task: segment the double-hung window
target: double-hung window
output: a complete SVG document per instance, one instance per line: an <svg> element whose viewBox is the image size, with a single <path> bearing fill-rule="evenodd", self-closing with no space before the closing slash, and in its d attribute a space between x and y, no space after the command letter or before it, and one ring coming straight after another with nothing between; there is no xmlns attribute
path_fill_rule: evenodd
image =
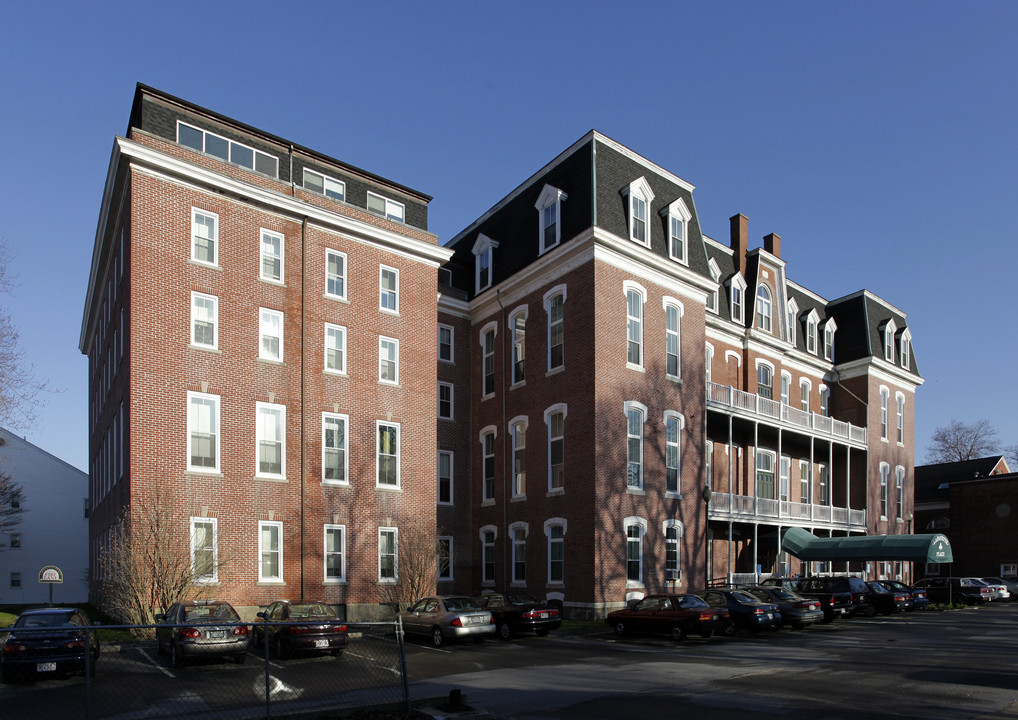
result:
<svg viewBox="0 0 1018 720"><path fill-rule="evenodd" d="M369 191L367 194L367 210L372 213L396 222L405 222L405 204L381 196Z"/></svg>
<svg viewBox="0 0 1018 720"><path fill-rule="evenodd" d="M818 317L815 311L811 311L806 320L806 343L807 351L812 354L817 354L817 339Z"/></svg>
<svg viewBox="0 0 1018 720"><path fill-rule="evenodd" d="M808 460L800 460L800 502L807 504L811 503L812 499L811 494L811 466Z"/></svg>
<svg viewBox="0 0 1018 720"><path fill-rule="evenodd" d="M527 422L524 418L511 423L512 443L512 497L521 497L526 495L526 444Z"/></svg>
<svg viewBox="0 0 1018 720"><path fill-rule="evenodd" d="M757 367L757 395L766 399L772 399L773 395L773 369L768 365L761 362Z"/></svg>
<svg viewBox="0 0 1018 720"><path fill-rule="evenodd" d="M680 431L683 426L682 415L673 411L665 411L665 425L666 447L665 457L666 477L666 493L678 494L680 490L681 460L680 439Z"/></svg>
<svg viewBox="0 0 1018 720"><path fill-rule="evenodd" d="M286 406L260 402L256 402L257 412L256 434L257 450L257 476L285 477L285 444L286 434L285 430L286 412Z"/></svg>
<svg viewBox="0 0 1018 720"><path fill-rule="evenodd" d="M514 385L525 381L525 360L526 354L525 339L527 314L524 308L513 315L510 319L510 330L512 334L512 376L511 381Z"/></svg>
<svg viewBox="0 0 1018 720"><path fill-rule="evenodd" d="M376 458L377 472L377 486L396 488L400 487L400 425L396 423L377 421L377 430Z"/></svg>
<svg viewBox="0 0 1018 720"><path fill-rule="evenodd" d="M896 466L896 485L895 508L895 517L897 521L902 521L903 517L904 487L904 483L905 469L901 466Z"/></svg>
<svg viewBox="0 0 1018 720"><path fill-rule="evenodd" d="M192 213L192 230L191 259L196 262L214 266L218 264L218 230L219 218L217 214L193 208Z"/></svg>
<svg viewBox="0 0 1018 720"><path fill-rule="evenodd" d="M220 422L220 396L192 392L188 392L188 461L187 470L211 472L219 472L220 442L219 426Z"/></svg>
<svg viewBox="0 0 1018 720"><path fill-rule="evenodd" d="M649 221L650 205L654 198L654 194L645 178L642 177L623 188L621 192L627 199L629 238L633 241L645 246L650 247L650 228Z"/></svg>
<svg viewBox="0 0 1018 720"><path fill-rule="evenodd" d="M192 345L209 349L218 349L218 297L201 293L191 292L191 324L192 330L191 337Z"/></svg>
<svg viewBox="0 0 1018 720"><path fill-rule="evenodd" d="M384 337L379 337L379 382L397 385L399 384L399 339Z"/></svg>
<svg viewBox="0 0 1018 720"><path fill-rule="evenodd" d="M496 331L493 325L489 328L485 328L482 332L482 337L483 389L483 395L488 396L493 394L495 390L495 339Z"/></svg>
<svg viewBox="0 0 1018 720"><path fill-rule="evenodd" d="M494 429L485 428L482 432L480 439L482 447L482 501L494 500L495 478L495 433Z"/></svg>
<svg viewBox="0 0 1018 720"><path fill-rule="evenodd" d="M283 313L265 308L260 308L259 315L259 358L266 360L277 361L283 361Z"/></svg>
<svg viewBox="0 0 1018 720"><path fill-rule="evenodd" d="M338 251L330 250L326 250L326 296L333 298L346 299L347 295L346 285L347 267L347 258L346 254Z"/></svg>
<svg viewBox="0 0 1018 720"><path fill-rule="evenodd" d="M548 583L560 584L564 582L564 538L566 529L564 524L551 524L546 526L546 532L548 539Z"/></svg>
<svg viewBox="0 0 1018 720"><path fill-rule="evenodd" d="M897 444L902 445L904 442L904 404L905 402L904 395L900 393L896 393L896 440Z"/></svg>
<svg viewBox="0 0 1018 720"><path fill-rule="evenodd" d="M398 528L392 527L380 527L379 532L379 582L395 583L398 578Z"/></svg>
<svg viewBox="0 0 1018 720"><path fill-rule="evenodd" d="M889 490L888 485L890 468L887 463L880 463L880 515L881 519L886 519L888 514L888 502L889 498L888 494Z"/></svg>
<svg viewBox="0 0 1018 720"><path fill-rule="evenodd" d="M190 519L191 525L191 560L192 577L195 583L213 583L218 581L217 542L217 518L193 517Z"/></svg>
<svg viewBox="0 0 1018 720"><path fill-rule="evenodd" d="M380 298L379 309L383 311L395 314L399 312L399 271L393 268L382 266L380 268Z"/></svg>
<svg viewBox="0 0 1018 720"><path fill-rule="evenodd" d="M345 565L346 549L345 526L341 525L327 524L324 527L323 551L324 561L324 582L329 583L340 583L346 580Z"/></svg>
<svg viewBox="0 0 1018 720"><path fill-rule="evenodd" d="M545 185L535 204L535 208L538 212L539 216L540 253L544 253L559 244L561 240L561 201L566 199L566 194L550 185Z"/></svg>
<svg viewBox="0 0 1018 720"><path fill-rule="evenodd" d="M325 323L325 372L346 374L346 327Z"/></svg>
<svg viewBox="0 0 1018 720"><path fill-rule="evenodd" d="M627 312L627 366L641 368L643 364L643 307L646 295L642 288L634 287L627 282L626 292Z"/></svg>
<svg viewBox="0 0 1018 720"><path fill-rule="evenodd" d="M521 523L510 528L510 532L512 544L512 583L525 584L526 578L526 547L527 529L526 524Z"/></svg>
<svg viewBox="0 0 1018 720"><path fill-rule="evenodd" d="M624 522L626 537L627 580L630 585L639 585L643 583L642 569L643 551L643 540L646 529L644 521L638 518L627 518Z"/></svg>
<svg viewBox="0 0 1018 720"><path fill-rule="evenodd" d="M818 504L825 506L830 505L830 484L828 467L825 463L818 466L818 486L819 495Z"/></svg>
<svg viewBox="0 0 1018 720"><path fill-rule="evenodd" d="M668 207L661 210L662 216L667 215L668 241L669 258L683 264L688 264L688 224L692 216L681 197L672 203Z"/></svg>
<svg viewBox="0 0 1018 720"><path fill-rule="evenodd" d="M545 421L548 428L548 491L561 491L564 487L564 421L566 414L564 406L556 406L545 412Z"/></svg>
<svg viewBox="0 0 1018 720"><path fill-rule="evenodd" d="M453 505L453 466L454 456L452 451L440 450L438 454L437 481L437 502L441 505Z"/></svg>
<svg viewBox="0 0 1018 720"><path fill-rule="evenodd" d="M800 381L801 405L801 410L808 413L810 410L810 401L811 383L806 378Z"/></svg>
<svg viewBox="0 0 1018 720"><path fill-rule="evenodd" d="M322 464L323 468L322 482L348 484L348 459L347 455L348 435L348 416L330 413L323 413L323 428L322 443L323 449Z"/></svg>
<svg viewBox="0 0 1018 720"><path fill-rule="evenodd" d="M546 296L546 306L548 318L548 371L554 370L564 366L564 310L565 292L563 291Z"/></svg>
<svg viewBox="0 0 1018 720"><path fill-rule="evenodd" d="M681 378L680 363L680 326L682 311L682 307L674 302L665 302L665 309L666 322L665 326L666 346L666 375L670 378L677 379Z"/></svg>
<svg viewBox="0 0 1018 720"><path fill-rule="evenodd" d="M259 521L259 540L258 544L259 560L259 574L258 581L263 582L281 582L283 578L282 522L274 521Z"/></svg>
<svg viewBox="0 0 1018 720"><path fill-rule="evenodd" d="M345 183L309 169L305 168L303 172L303 185L306 190L340 201L345 201Z"/></svg>
<svg viewBox="0 0 1018 720"><path fill-rule="evenodd" d="M772 332L772 304L770 290L764 285L760 285L757 292L756 303L756 324L757 328L764 332L768 333Z"/></svg>
<svg viewBox="0 0 1018 720"><path fill-rule="evenodd" d="M644 478L643 473L643 427L646 416L646 407L639 403L631 401L624 404L627 424L627 489L642 490Z"/></svg>
<svg viewBox="0 0 1018 720"><path fill-rule="evenodd" d="M495 545L496 533L494 529L489 529L491 526L487 526L481 529L481 534L482 552L481 556L482 566L482 583L489 584L494 583L495 577Z"/></svg>
<svg viewBox="0 0 1018 720"><path fill-rule="evenodd" d="M880 387L880 427L881 439L885 441L888 439L888 413L889 391L886 387Z"/></svg>
<svg viewBox="0 0 1018 720"><path fill-rule="evenodd" d="M263 229L261 233L261 279L282 284L284 278L283 271L283 250L284 240L283 235Z"/></svg>
<svg viewBox="0 0 1018 720"><path fill-rule="evenodd" d="M438 324L438 359L443 362L454 363L453 345L454 333L454 328L448 325Z"/></svg>
<svg viewBox="0 0 1018 720"><path fill-rule="evenodd" d="M671 520L665 522L665 566L666 580L678 581L680 569L679 540L682 528L679 521Z"/></svg>
<svg viewBox="0 0 1018 720"><path fill-rule="evenodd" d="M453 580L453 536L439 536L437 539L437 575L439 581L449 581Z"/></svg>
<svg viewBox="0 0 1018 720"><path fill-rule="evenodd" d="M758 449L755 452L755 457L756 473L755 477L756 487L756 497L766 499L775 499L775 456L769 452Z"/></svg>
<svg viewBox="0 0 1018 720"><path fill-rule="evenodd" d="M443 419L450 420L454 419L453 393L454 389L452 383L439 382L437 394L438 396L438 418Z"/></svg>

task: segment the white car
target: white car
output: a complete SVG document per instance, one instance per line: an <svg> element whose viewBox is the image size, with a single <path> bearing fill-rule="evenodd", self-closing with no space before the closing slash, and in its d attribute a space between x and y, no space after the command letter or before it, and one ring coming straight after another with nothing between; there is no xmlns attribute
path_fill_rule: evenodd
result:
<svg viewBox="0 0 1018 720"><path fill-rule="evenodd" d="M1012 598L1012 589L1005 580L998 578L986 577L984 578L980 578L983 582L989 585L993 588L998 591L999 595L995 599L1007 600Z"/></svg>
<svg viewBox="0 0 1018 720"><path fill-rule="evenodd" d="M988 597L992 601L1009 598L1010 595L1005 586L993 585L975 577L971 577L967 578L963 578L963 584L966 580L973 585L979 587L989 587L993 593Z"/></svg>

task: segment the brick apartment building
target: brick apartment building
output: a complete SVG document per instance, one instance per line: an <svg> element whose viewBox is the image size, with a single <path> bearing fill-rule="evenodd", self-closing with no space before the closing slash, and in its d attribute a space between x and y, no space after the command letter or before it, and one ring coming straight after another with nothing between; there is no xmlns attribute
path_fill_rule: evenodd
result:
<svg viewBox="0 0 1018 720"><path fill-rule="evenodd" d="M912 497L914 392L921 382L904 313L866 290L831 302L787 278L778 235L750 251L746 218L733 216L729 246L703 235L689 183L597 132L589 132L441 248L427 229L427 196L145 86L138 86L127 136L115 140L100 216L80 342L90 361L90 541L93 592L100 587L102 550L116 540L115 522L126 511L136 523L153 504L166 508L191 537L190 556L200 580L248 613L278 597L317 597L344 607L351 620L375 613L380 586L394 579L400 527L426 526L437 532L439 592L521 588L581 616L595 616L649 591L700 589L706 580L755 573L842 570L801 566L778 552L780 532L793 525L834 536L904 532Z"/></svg>
<svg viewBox="0 0 1018 720"><path fill-rule="evenodd" d="M278 598L316 597L347 608L352 618L377 606L380 586L394 578L399 529L412 521L434 526L436 346L418 339L435 335L437 269L450 255L427 229L428 196L139 84L126 135L115 139L98 225L79 346L89 358L91 590L97 591L104 568L97 560L116 538L115 524L125 511L137 529L155 509L169 516L171 528L186 528L198 581L248 613Z"/></svg>
<svg viewBox="0 0 1018 720"><path fill-rule="evenodd" d="M706 581L755 573L867 570L859 567L804 566L780 553L780 532L793 524L826 536L904 533L912 495L914 394L920 378L904 313L866 290L831 301L788 278L778 235L767 235L762 248L749 249L746 217L733 216L729 246L703 235L689 183L595 131L584 136L451 240L454 254L443 280L460 291L442 293L438 321L455 340L455 364L439 364L439 377L458 415L439 421L439 448L456 462L453 504L469 503L471 531L455 536L456 550L469 556L467 589L518 587L562 604L571 614L595 616L645 593L702 588ZM439 506L439 522L451 522L453 507ZM870 568L876 574L901 574L899 566Z"/></svg>

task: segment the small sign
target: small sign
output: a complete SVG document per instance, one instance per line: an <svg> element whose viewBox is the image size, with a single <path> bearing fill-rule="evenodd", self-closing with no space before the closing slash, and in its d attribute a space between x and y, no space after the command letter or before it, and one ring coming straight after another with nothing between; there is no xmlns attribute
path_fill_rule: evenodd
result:
<svg viewBox="0 0 1018 720"><path fill-rule="evenodd" d="M63 572L56 566L49 565L42 568L39 573L38 583L50 583L63 584Z"/></svg>

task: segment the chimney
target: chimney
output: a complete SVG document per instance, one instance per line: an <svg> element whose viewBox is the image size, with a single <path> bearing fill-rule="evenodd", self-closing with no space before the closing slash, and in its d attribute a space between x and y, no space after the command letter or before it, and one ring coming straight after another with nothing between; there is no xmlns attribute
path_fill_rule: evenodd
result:
<svg viewBox="0 0 1018 720"><path fill-rule="evenodd" d="M746 260L748 249L748 218L741 214L736 214L730 218L731 248L733 251L735 270L743 275L746 268Z"/></svg>
<svg viewBox="0 0 1018 720"><path fill-rule="evenodd" d="M772 233L764 236L764 250L778 258L780 258L781 238L776 234Z"/></svg>

